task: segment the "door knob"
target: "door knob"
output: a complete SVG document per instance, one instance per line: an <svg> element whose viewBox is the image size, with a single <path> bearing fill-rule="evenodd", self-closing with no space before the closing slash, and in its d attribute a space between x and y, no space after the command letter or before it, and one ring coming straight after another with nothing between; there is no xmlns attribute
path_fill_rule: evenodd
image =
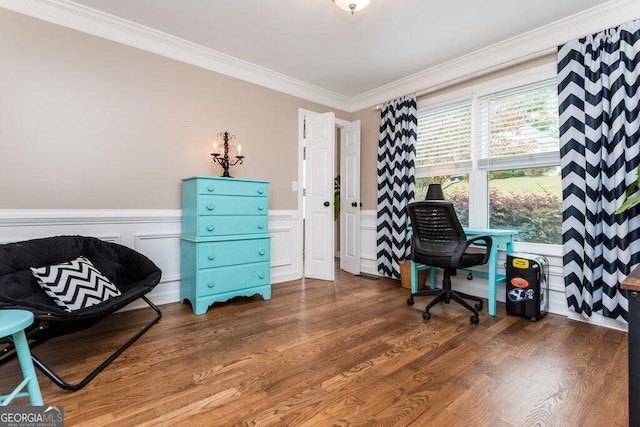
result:
<svg viewBox="0 0 640 427"><path fill-rule="evenodd" d="M357 202L352 202L351 206L353 207L357 207L358 206Z"/></svg>
<svg viewBox="0 0 640 427"><path fill-rule="evenodd" d="M324 204L325 207L329 207L330 206L330 202L329 201L325 201Z"/></svg>

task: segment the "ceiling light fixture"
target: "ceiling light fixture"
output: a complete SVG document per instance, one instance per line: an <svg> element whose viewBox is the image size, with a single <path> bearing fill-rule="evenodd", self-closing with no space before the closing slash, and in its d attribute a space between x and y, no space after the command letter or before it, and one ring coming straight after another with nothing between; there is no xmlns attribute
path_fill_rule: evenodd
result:
<svg viewBox="0 0 640 427"><path fill-rule="evenodd" d="M352 15L355 11L359 11L366 7L370 2L372 0L333 0L334 3L340 8L346 11L350 11Z"/></svg>

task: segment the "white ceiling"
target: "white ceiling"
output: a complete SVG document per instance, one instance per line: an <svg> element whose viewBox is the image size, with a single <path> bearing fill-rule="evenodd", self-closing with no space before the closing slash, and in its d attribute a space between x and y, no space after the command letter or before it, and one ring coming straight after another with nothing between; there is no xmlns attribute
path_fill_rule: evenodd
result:
<svg viewBox="0 0 640 427"><path fill-rule="evenodd" d="M347 97L353 97L442 63L604 3L608 0L481 0L436 1L424 0L373 0L367 8L353 15L338 8L328 0L76 0L75 2L166 33Z"/></svg>

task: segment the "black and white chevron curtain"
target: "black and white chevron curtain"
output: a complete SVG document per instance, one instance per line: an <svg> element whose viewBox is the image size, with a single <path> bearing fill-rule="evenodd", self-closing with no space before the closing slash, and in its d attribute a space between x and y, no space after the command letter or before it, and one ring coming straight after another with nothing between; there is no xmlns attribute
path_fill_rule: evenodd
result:
<svg viewBox="0 0 640 427"><path fill-rule="evenodd" d="M409 219L407 212L407 204L413 201L415 196L415 167L417 131L417 104L415 95L409 95L384 104L381 109L381 119L378 154L378 192L377 215L377 251L378 271L385 276L396 278L400 277L399 261L408 258L410 254L410 243L407 230Z"/></svg>
<svg viewBox="0 0 640 427"><path fill-rule="evenodd" d="M628 305L625 293L618 285L640 261L640 210L637 206L622 214L613 215L624 199L626 189L635 179L635 171L640 161L638 141L640 135L638 118L640 95L640 21L634 21L560 46L558 52L558 82L563 203L563 256L565 287L569 308L588 318L595 312L614 319L627 319Z"/></svg>

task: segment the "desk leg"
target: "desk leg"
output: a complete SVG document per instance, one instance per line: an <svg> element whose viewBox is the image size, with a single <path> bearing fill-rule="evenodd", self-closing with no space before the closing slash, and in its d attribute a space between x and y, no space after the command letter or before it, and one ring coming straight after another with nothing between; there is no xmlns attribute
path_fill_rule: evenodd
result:
<svg viewBox="0 0 640 427"><path fill-rule="evenodd" d="M435 267L431 267L428 272L429 276L429 284L431 289L436 289L436 276L437 270Z"/></svg>
<svg viewBox="0 0 640 427"><path fill-rule="evenodd" d="M488 279L488 311L490 316L495 316L497 311L497 245L495 241L492 245L489 258Z"/></svg>
<svg viewBox="0 0 640 427"><path fill-rule="evenodd" d="M411 264L411 293L413 294L417 292L418 290L418 286L417 282L418 278L418 272L417 265L412 259Z"/></svg>

